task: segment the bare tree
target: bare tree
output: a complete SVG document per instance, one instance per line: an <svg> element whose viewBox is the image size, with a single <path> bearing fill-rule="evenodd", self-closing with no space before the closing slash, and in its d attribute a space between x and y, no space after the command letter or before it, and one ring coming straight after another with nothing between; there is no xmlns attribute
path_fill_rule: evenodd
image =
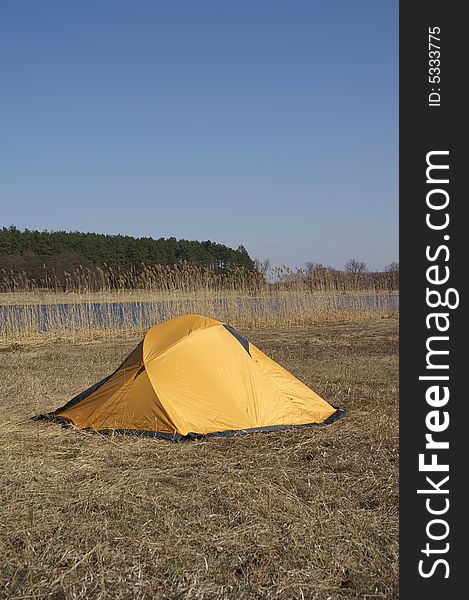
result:
<svg viewBox="0 0 469 600"><path fill-rule="evenodd" d="M384 267L384 271L388 273L398 273L399 271L399 263L395 261L392 262Z"/></svg>
<svg viewBox="0 0 469 600"><path fill-rule="evenodd" d="M270 267L270 259L267 258L262 261L261 259L257 258L255 258L254 262L256 270L265 277L266 277Z"/></svg>
<svg viewBox="0 0 469 600"><path fill-rule="evenodd" d="M345 264L345 270L354 276L357 276L363 273L366 273L368 269L366 265L363 261L359 261L355 259L349 259Z"/></svg>
<svg viewBox="0 0 469 600"><path fill-rule="evenodd" d="M305 264L305 268L307 273L309 274L315 271L321 271L327 269L320 263L309 261L308 260Z"/></svg>
<svg viewBox="0 0 469 600"><path fill-rule="evenodd" d="M387 275L388 287L390 291L392 291L399 288L399 263L395 261L385 266L384 269Z"/></svg>

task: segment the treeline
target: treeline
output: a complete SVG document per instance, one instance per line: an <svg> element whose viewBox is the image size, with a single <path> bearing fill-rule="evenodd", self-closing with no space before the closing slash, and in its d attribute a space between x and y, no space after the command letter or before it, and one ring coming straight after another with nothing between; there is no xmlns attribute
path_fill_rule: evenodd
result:
<svg viewBox="0 0 469 600"><path fill-rule="evenodd" d="M397 262L385 267L384 271L369 272L363 263L364 268L356 270L347 267L351 261L347 262L344 271L316 263L307 263L304 269L293 270L282 268L276 270L276 280L282 288L291 289L297 287L316 292L331 292L342 293L372 290L376 292L390 293L399 292L399 270Z"/></svg>
<svg viewBox="0 0 469 600"><path fill-rule="evenodd" d="M26 229L22 231L14 226L0 228L0 270L12 276L21 275L29 280L42 281L54 275L64 283L67 276L62 274L71 274L84 269L89 272L97 272L104 270L118 278L131 272L137 273L146 267L156 265L171 266L185 264L208 268L217 272L225 272L235 268L242 268L251 271L255 270L255 264L244 247L240 245L236 250L222 244L206 241L198 241L178 240L174 237L154 239L149 237L135 238L130 236L58 231L33 231Z"/></svg>
<svg viewBox="0 0 469 600"><path fill-rule="evenodd" d="M396 261L384 267L384 271L369 271L365 263L355 259L348 259L345 264L343 271L331 267L327 267L319 263L307 262L304 269L301 274L304 279L305 283L310 289L330 291L330 290L343 291L354 290L358 291L371 289L384 292L395 292L399 290L399 266Z"/></svg>
<svg viewBox="0 0 469 600"><path fill-rule="evenodd" d="M141 290L171 292L235 290L254 294L288 292L331 292L336 294L373 290L377 292L392 293L399 290L399 264L392 263L379 272L369 272L365 263L354 259L348 260L342 270L309 261L303 268L293 270L287 267L271 268L269 260L253 261L242 245L236 250L217 243L170 239L135 238L128 236L73 232L21 231L12 226L0 229L0 292L31 292L42 290L83 293L107 290Z"/></svg>

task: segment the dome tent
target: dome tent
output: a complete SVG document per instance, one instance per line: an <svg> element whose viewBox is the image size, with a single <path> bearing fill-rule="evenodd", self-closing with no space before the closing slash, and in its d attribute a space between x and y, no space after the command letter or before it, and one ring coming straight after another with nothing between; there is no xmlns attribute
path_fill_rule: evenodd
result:
<svg viewBox="0 0 469 600"><path fill-rule="evenodd" d="M174 440L205 435L230 435L249 432L329 424L344 415L344 410L336 409L244 338L230 326L215 320L198 315L184 315L153 326L115 372L76 396L66 404L53 412L40 415L35 418L56 420L62 423L71 424L80 429L108 432L114 431L170 438Z"/></svg>

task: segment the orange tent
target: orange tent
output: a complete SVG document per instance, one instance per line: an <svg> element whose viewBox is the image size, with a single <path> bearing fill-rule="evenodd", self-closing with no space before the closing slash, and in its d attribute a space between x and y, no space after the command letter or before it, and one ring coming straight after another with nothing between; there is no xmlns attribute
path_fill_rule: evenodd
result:
<svg viewBox="0 0 469 600"><path fill-rule="evenodd" d="M38 416L71 424L79 428L103 432L120 431L179 439L204 435L222 435L296 427L328 424L345 414L343 410L334 408L313 391L251 344L231 327L218 321L198 315L185 315L151 327L142 341L115 372L78 395L56 411Z"/></svg>

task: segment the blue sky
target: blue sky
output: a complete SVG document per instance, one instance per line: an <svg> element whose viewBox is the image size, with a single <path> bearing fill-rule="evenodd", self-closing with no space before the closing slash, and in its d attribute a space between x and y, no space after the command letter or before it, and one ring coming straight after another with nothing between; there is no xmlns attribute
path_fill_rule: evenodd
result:
<svg viewBox="0 0 469 600"><path fill-rule="evenodd" d="M252 257L269 258L274 265L301 266L306 260L342 267L348 258L363 259L372 270L398 259L398 2L389 0L290 0L240 0L90 1L77 2L6 0L0 3L0 224L39 229L92 231L140 236L210 239L236 247L244 243Z"/></svg>

